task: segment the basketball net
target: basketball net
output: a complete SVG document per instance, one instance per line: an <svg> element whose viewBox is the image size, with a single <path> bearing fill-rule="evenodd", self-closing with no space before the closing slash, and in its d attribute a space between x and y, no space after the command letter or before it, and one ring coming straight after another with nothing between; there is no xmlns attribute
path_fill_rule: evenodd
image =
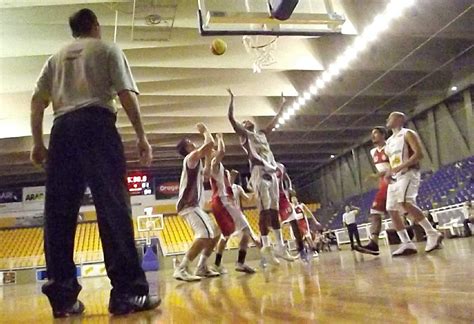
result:
<svg viewBox="0 0 474 324"><path fill-rule="evenodd" d="M254 73L261 73L262 68L269 66L277 62L274 57L274 52L277 48L277 44L278 36L258 36L260 35L253 36L247 35L243 37L242 41L247 52L254 57L253 70Z"/></svg>

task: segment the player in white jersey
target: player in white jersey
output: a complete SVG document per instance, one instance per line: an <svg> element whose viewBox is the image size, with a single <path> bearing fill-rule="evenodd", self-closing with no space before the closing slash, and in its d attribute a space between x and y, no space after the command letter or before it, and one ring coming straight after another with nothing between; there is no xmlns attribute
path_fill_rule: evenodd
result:
<svg viewBox="0 0 474 324"><path fill-rule="evenodd" d="M288 252L283 242L281 226L279 219L279 195L278 182L276 174L277 170L277 165L266 136L271 132L277 121L277 117L281 114L285 101L282 95L282 104L279 112L270 124L264 129L257 131L253 122L246 120L241 123L237 122L234 117L234 96L230 89L228 89L231 98L229 106L228 115L229 120L235 131L240 137L242 147L247 154L251 171L251 176L250 183L257 197L257 206L259 210L259 226L261 235L262 247L261 252L268 261L273 264L280 264L274 256L281 257L286 256ZM271 227L275 236L277 248L273 252L268 235L269 233L269 227Z"/></svg>
<svg viewBox="0 0 474 324"><path fill-rule="evenodd" d="M212 191L212 200L211 204L213 213L222 233L221 237L217 246L215 265L214 270L222 274L226 273L226 270L221 266L222 256L229 238L235 233L241 233L242 236L239 247L238 258L235 268L236 271L248 273L250 274L255 273L254 269L245 264L245 260L249 241L252 237L250 226L242 212L237 206L234 201L230 182L226 171L222 163L225 153L225 145L222 134L217 135L218 147L210 161L210 180Z"/></svg>
<svg viewBox="0 0 474 324"><path fill-rule="evenodd" d="M377 172L368 176L367 180L372 179L378 179L379 183L379 187L374 199L370 213L370 220L371 224L370 233L370 242L366 245L361 247L357 246L355 250L362 253L375 255L379 255L378 239L381 231L382 219L386 212L386 203L388 186L388 182L385 177L386 172L390 170L390 166L389 159L386 154L385 150L387 131L384 127L375 127L371 133L372 142L375 147L371 149L370 153Z"/></svg>
<svg viewBox="0 0 474 324"><path fill-rule="evenodd" d="M204 144L198 148L193 142L186 138L180 141L177 146L177 150L184 158L177 205L178 214L186 220L194 232L194 241L181 262L176 268L173 275L175 279L186 281L197 281L204 277L218 276L219 274L209 269L206 265L206 261L211 254L220 236L220 232L208 214L202 208L203 202L204 182L205 173L210 171L203 168L203 164L201 160L211 153L214 143L213 139L205 125L201 123L197 125L198 130L204 137ZM191 275L188 271L188 265L201 253L196 271L196 275Z"/></svg>
<svg viewBox="0 0 474 324"><path fill-rule="evenodd" d="M393 135L386 141L385 152L389 159L391 168L385 176L389 182L387 198L387 210L391 217L392 223L398 234L402 243L400 247L391 254L394 256L399 256L417 253L416 246L411 242L400 215L400 211L405 211L413 218L415 222L422 226L426 233L427 241L425 252L431 252L440 246L443 239L443 235L432 227L430 223L416 204L416 199L418 192L420 181L420 162L423 157L421 142L417 133L412 130L403 127L406 121L406 115L400 112L392 112L387 121L387 127L393 131Z"/></svg>
<svg viewBox="0 0 474 324"><path fill-rule="evenodd" d="M236 183L236 181L239 175L239 171L235 170L230 170L229 180L232 185L232 191L234 199L235 202L238 208L242 210L242 200L246 201L250 201L251 197L246 193L242 186Z"/></svg>

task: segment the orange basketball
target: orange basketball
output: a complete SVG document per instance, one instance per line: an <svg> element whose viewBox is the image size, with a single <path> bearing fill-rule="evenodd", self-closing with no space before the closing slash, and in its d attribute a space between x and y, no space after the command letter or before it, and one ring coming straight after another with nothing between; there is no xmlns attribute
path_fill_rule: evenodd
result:
<svg viewBox="0 0 474 324"><path fill-rule="evenodd" d="M221 39L216 39L212 41L211 46L211 52L215 55L222 55L226 52L227 46L227 44Z"/></svg>

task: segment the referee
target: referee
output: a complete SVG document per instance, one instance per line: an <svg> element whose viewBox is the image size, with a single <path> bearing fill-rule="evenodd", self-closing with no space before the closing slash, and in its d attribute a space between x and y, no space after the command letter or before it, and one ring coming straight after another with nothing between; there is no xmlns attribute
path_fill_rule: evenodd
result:
<svg viewBox="0 0 474 324"><path fill-rule="evenodd" d="M343 223L347 228L351 245L351 250L355 250L354 241L354 235L355 237L358 245L360 248L361 244L358 230L357 228L356 217L359 213L360 212L360 208L352 206L345 206L345 212L343 215Z"/></svg>
<svg viewBox="0 0 474 324"><path fill-rule="evenodd" d="M31 102L31 125L34 144L31 154L32 163L46 166L46 190L44 240L48 280L41 289L47 296L52 307L54 317L66 317L83 313L85 308L77 298L81 288L77 280L73 254L77 217L86 186L90 187L97 212L97 218L103 247L105 266L112 285L109 306L111 314L119 315L156 308L160 302L158 297L149 295L149 287L135 248L130 202L125 181L126 177L126 164L122 142L115 125L117 111L114 99L117 95L136 132L138 150L142 164L149 167L152 160L152 151L143 129L137 97L138 91L125 55L117 46L108 44L101 40L101 29L95 13L88 9L82 9L72 15L69 22L74 40L48 59L43 68L37 81ZM54 121L48 149L44 146L42 126L44 111L51 102L54 113Z"/></svg>

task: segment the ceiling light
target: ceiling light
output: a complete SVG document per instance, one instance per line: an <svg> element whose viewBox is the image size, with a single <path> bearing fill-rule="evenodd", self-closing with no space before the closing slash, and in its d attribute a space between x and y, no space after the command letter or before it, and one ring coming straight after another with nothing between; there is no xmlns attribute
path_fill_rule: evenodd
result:
<svg viewBox="0 0 474 324"><path fill-rule="evenodd" d="M322 79L318 79L316 82L316 86L319 90L320 89L324 88L325 84L325 83Z"/></svg>
<svg viewBox="0 0 474 324"><path fill-rule="evenodd" d="M322 76L322 80L327 83L328 82L331 80L331 76L327 71L325 72L324 72Z"/></svg>
<svg viewBox="0 0 474 324"><path fill-rule="evenodd" d="M354 43L353 48L358 52L362 52L367 46L368 41L364 38L365 37L359 36Z"/></svg>
<svg viewBox="0 0 474 324"><path fill-rule="evenodd" d="M343 55L343 59L347 62L345 63L348 64L354 60L357 56L357 52L352 46L347 48Z"/></svg>
<svg viewBox="0 0 474 324"><path fill-rule="evenodd" d="M452 88L451 86L451 91L456 91L459 89L455 86L453 86Z"/></svg>
<svg viewBox="0 0 474 324"><path fill-rule="evenodd" d="M367 43L372 42L376 40L379 34L376 30L374 30L373 26L368 26L361 35L360 37L363 37L366 41Z"/></svg>
<svg viewBox="0 0 474 324"><path fill-rule="evenodd" d="M335 156L336 155L332 154L330 156L331 159L335 158Z"/></svg>
<svg viewBox="0 0 474 324"><path fill-rule="evenodd" d="M339 70L342 70L347 68L349 63L348 60L347 62L343 56L341 56L336 60L337 61L333 64L336 65Z"/></svg>
<svg viewBox="0 0 474 324"><path fill-rule="evenodd" d="M415 4L415 0L390 0L384 11L376 16L370 25L365 28L361 34L357 37L352 45L347 47L343 53L330 65L327 70L323 72L307 90L301 94L290 109L279 119L279 123L277 128L281 126L305 104L313 96L317 96L319 91L325 87L332 79L336 77L344 70L348 68L353 61L357 58L358 54L365 50L371 42L375 41L381 33L388 29L392 20L401 16L404 10ZM457 91L457 87L453 86L450 91ZM337 156L331 154L331 160Z"/></svg>
<svg viewBox="0 0 474 324"><path fill-rule="evenodd" d="M400 17L402 13L404 8L401 6L400 5L400 1L391 1L387 6L387 7L385 11L386 16L390 19L394 19Z"/></svg>
<svg viewBox="0 0 474 324"><path fill-rule="evenodd" d="M276 124L275 126L275 130L276 129L280 128L280 124Z"/></svg>
<svg viewBox="0 0 474 324"><path fill-rule="evenodd" d="M394 19L400 17L403 11L404 10L413 5L414 5L415 0L391 0L386 9L384 13L386 18L389 19Z"/></svg>
<svg viewBox="0 0 474 324"><path fill-rule="evenodd" d="M340 71L340 68L338 64L335 63L330 66L328 71L331 76L334 77L338 75L339 75Z"/></svg>

